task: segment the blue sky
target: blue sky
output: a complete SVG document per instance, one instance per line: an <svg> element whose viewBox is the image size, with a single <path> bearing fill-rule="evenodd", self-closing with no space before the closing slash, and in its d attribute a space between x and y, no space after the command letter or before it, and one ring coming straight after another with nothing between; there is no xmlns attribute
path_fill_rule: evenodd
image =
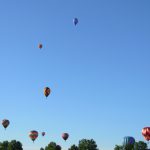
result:
<svg viewBox="0 0 150 150"><path fill-rule="evenodd" d="M150 95L150 31L150 1L132 0L121 1L119 0L71 0L43 0L26 0L22 1L16 0L11 1L0 1L0 41L1 45L0 52L0 101L1 105L0 114L0 120L6 118L10 120L10 125L5 132L1 125L1 129L0 141L16 139L21 141L25 150L38 150L42 147L45 147L50 141L54 141L65 149L69 148L70 145L77 144L80 139L85 138L93 138L97 143L101 150L112 150L116 144L121 144L124 136L131 136L135 137L136 141L144 140L141 134L141 129L146 126L150 125L149 115ZM27 135L33 129L41 132L45 130L46 134L43 138L40 134L34 145ZM43 88L48 85L52 91L51 95L46 99L43 94ZM67 132L71 135L66 143L61 138L62 132ZM79 19L79 24L75 27L72 21L75 16ZM38 49L38 42L43 44L42 50Z"/></svg>

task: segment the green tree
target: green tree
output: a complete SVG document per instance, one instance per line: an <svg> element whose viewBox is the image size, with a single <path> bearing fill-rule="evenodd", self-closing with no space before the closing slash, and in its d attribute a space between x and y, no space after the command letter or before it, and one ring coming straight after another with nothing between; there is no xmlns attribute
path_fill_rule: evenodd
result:
<svg viewBox="0 0 150 150"><path fill-rule="evenodd" d="M7 150L8 148L9 141L8 143L8 141L4 141L0 143L0 150Z"/></svg>
<svg viewBox="0 0 150 150"><path fill-rule="evenodd" d="M127 145L122 148L125 150L134 150L134 145Z"/></svg>
<svg viewBox="0 0 150 150"><path fill-rule="evenodd" d="M45 150L61 150L61 146L56 144L55 142L51 142L48 144L49 145L45 147Z"/></svg>
<svg viewBox="0 0 150 150"><path fill-rule="evenodd" d="M141 141L137 142L136 141L134 145L120 146L122 145L115 145L115 146L114 150L147 150L147 144L145 142Z"/></svg>
<svg viewBox="0 0 150 150"><path fill-rule="evenodd" d="M44 150L45 149L41 147L40 150Z"/></svg>
<svg viewBox="0 0 150 150"><path fill-rule="evenodd" d="M19 141L13 140L10 142L9 142L8 146L8 150L23 150L22 145Z"/></svg>
<svg viewBox="0 0 150 150"><path fill-rule="evenodd" d="M79 149L76 145L72 145L68 150L79 150Z"/></svg>
<svg viewBox="0 0 150 150"><path fill-rule="evenodd" d="M78 144L79 150L98 150L96 142L92 139L88 140L90 139L83 139L79 141L79 146Z"/></svg>
<svg viewBox="0 0 150 150"><path fill-rule="evenodd" d="M55 149L56 150L61 150L61 146L59 145L57 145Z"/></svg>
<svg viewBox="0 0 150 150"><path fill-rule="evenodd" d="M137 142L135 142L134 149L135 150L146 150L148 146L147 145L145 142L141 141Z"/></svg>
<svg viewBox="0 0 150 150"><path fill-rule="evenodd" d="M45 150L55 150L56 146L56 143L55 142L51 142L48 144L49 145L45 147Z"/></svg>
<svg viewBox="0 0 150 150"><path fill-rule="evenodd" d="M0 142L0 150L23 150L21 142L14 140L10 141L12 142L4 141L5 142Z"/></svg>
<svg viewBox="0 0 150 150"><path fill-rule="evenodd" d="M116 144L114 150L123 150L123 146L117 145Z"/></svg>

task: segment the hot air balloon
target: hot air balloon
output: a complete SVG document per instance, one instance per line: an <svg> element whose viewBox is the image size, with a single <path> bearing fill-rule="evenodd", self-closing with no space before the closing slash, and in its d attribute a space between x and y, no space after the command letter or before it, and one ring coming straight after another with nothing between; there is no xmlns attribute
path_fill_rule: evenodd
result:
<svg viewBox="0 0 150 150"><path fill-rule="evenodd" d="M44 90L44 94L47 98L51 92L51 89L49 87L45 87Z"/></svg>
<svg viewBox="0 0 150 150"><path fill-rule="evenodd" d="M2 124L5 129L7 128L10 123L9 120L5 119L3 121L2 119Z"/></svg>
<svg viewBox="0 0 150 150"><path fill-rule="evenodd" d="M129 136L125 136L124 138L123 145L125 146L130 145L134 145L135 141L135 139L133 137Z"/></svg>
<svg viewBox="0 0 150 150"><path fill-rule="evenodd" d="M42 136L45 136L45 132L42 132Z"/></svg>
<svg viewBox="0 0 150 150"><path fill-rule="evenodd" d="M68 139L69 135L68 133L64 133L63 132L62 137L65 141Z"/></svg>
<svg viewBox="0 0 150 150"><path fill-rule="evenodd" d="M150 139L150 127L144 127L142 130L142 135L144 136L145 140L149 141Z"/></svg>
<svg viewBox="0 0 150 150"><path fill-rule="evenodd" d="M74 18L73 21L74 25L76 26L78 23L79 22L77 18Z"/></svg>
<svg viewBox="0 0 150 150"><path fill-rule="evenodd" d="M29 136L34 143L35 140L38 136L38 132L34 130L33 130L29 132Z"/></svg>
<svg viewBox="0 0 150 150"><path fill-rule="evenodd" d="M40 47L40 49L44 46L40 43L38 46L39 49Z"/></svg>

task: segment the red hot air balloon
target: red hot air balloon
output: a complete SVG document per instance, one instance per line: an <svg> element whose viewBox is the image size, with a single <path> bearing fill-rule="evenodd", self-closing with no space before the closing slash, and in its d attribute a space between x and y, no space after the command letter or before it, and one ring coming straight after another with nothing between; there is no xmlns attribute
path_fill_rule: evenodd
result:
<svg viewBox="0 0 150 150"><path fill-rule="evenodd" d="M68 133L64 133L63 132L62 137L65 141L68 139L69 135Z"/></svg>
<svg viewBox="0 0 150 150"><path fill-rule="evenodd" d="M5 119L3 121L2 119L2 124L5 129L7 128L10 123L9 120Z"/></svg>
<svg viewBox="0 0 150 150"><path fill-rule="evenodd" d="M33 142L35 141L38 136L38 132L34 130L33 130L29 132L29 136Z"/></svg>
<svg viewBox="0 0 150 150"><path fill-rule="evenodd" d="M43 45L40 43L38 46L38 48L42 49Z"/></svg>
<svg viewBox="0 0 150 150"><path fill-rule="evenodd" d="M49 87L45 87L44 90L44 94L47 98L51 92L51 89Z"/></svg>
<svg viewBox="0 0 150 150"><path fill-rule="evenodd" d="M150 139L150 127L144 127L142 130L142 135L144 136L145 140L149 141Z"/></svg>
<svg viewBox="0 0 150 150"><path fill-rule="evenodd" d="M45 132L42 132L42 136L45 136Z"/></svg>

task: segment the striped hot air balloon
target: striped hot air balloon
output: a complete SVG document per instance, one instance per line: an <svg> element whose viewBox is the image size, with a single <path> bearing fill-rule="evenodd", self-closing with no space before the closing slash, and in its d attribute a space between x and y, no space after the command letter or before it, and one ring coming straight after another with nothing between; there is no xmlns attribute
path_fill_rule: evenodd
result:
<svg viewBox="0 0 150 150"><path fill-rule="evenodd" d="M145 140L149 141L150 139L150 127L144 127L142 130L142 135L144 136Z"/></svg>
<svg viewBox="0 0 150 150"><path fill-rule="evenodd" d="M38 136L38 132L34 130L33 130L29 132L29 136L33 142L35 141Z"/></svg>

